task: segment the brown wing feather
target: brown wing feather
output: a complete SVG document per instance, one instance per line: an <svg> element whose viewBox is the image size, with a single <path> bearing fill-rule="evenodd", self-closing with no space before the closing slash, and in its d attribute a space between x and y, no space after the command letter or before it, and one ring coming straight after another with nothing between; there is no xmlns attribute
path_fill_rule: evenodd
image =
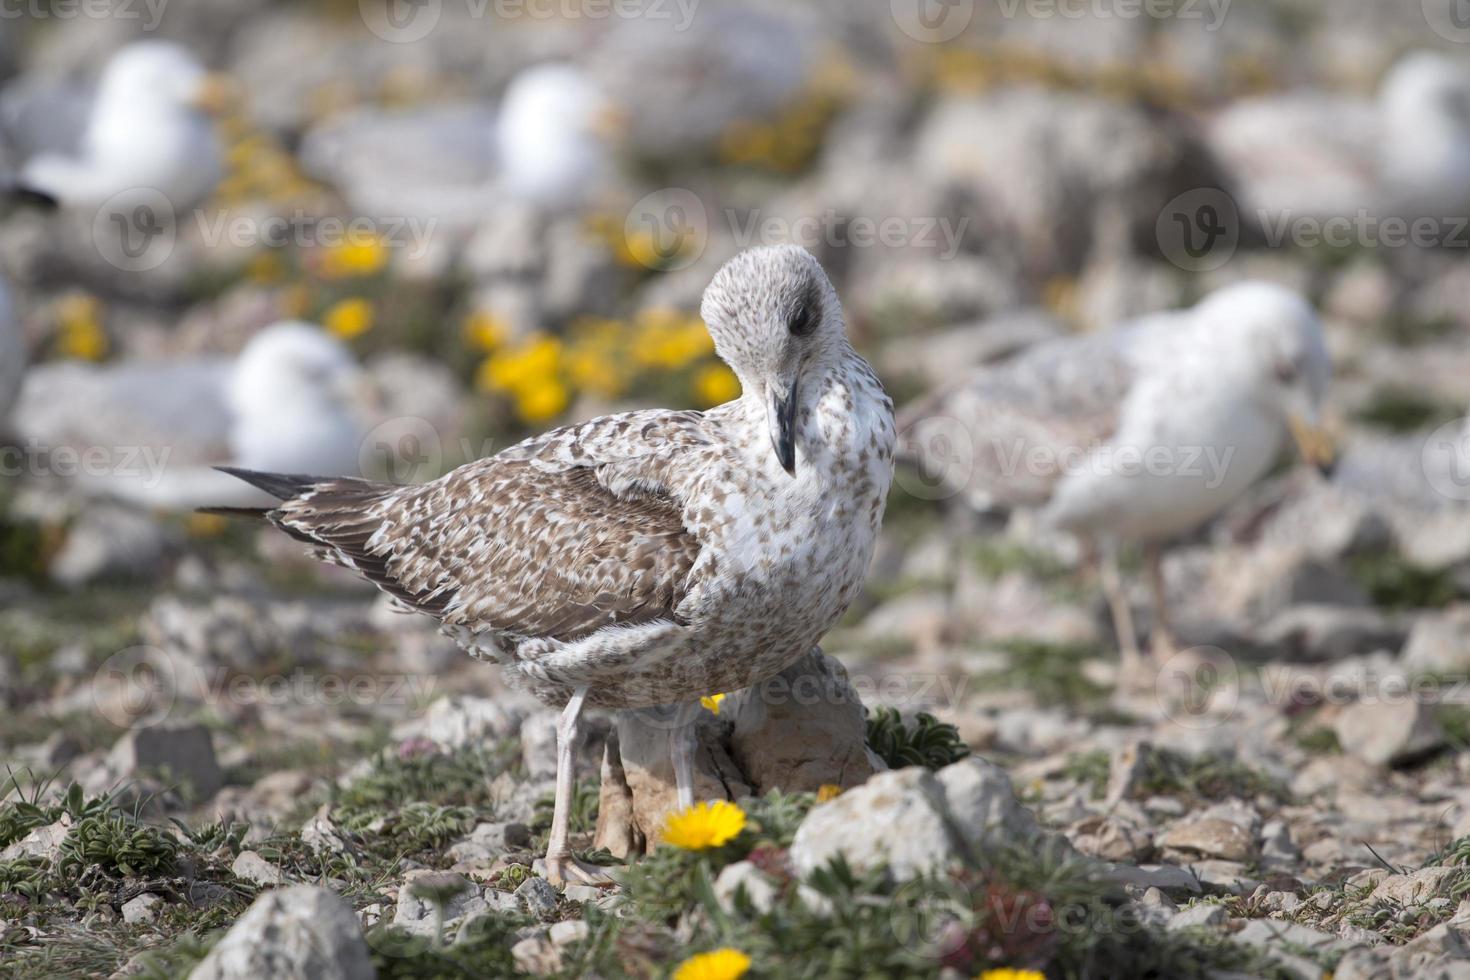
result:
<svg viewBox="0 0 1470 980"><path fill-rule="evenodd" d="M451 624L480 630L571 641L609 625L673 619L701 546L685 528L678 503L654 480L634 486L619 482L616 493L602 482L596 464L548 468L533 461L534 454L507 454L464 466L429 485L398 487L347 480L323 481L284 503L270 517L283 530L318 547L325 558L355 569L400 601Z"/></svg>

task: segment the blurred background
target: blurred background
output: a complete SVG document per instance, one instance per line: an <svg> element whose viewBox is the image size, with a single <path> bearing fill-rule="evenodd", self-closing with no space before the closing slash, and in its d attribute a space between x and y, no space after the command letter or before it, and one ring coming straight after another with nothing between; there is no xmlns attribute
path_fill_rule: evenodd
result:
<svg viewBox="0 0 1470 980"><path fill-rule="evenodd" d="M1123 697L1109 612L1086 578L1078 545L1019 516L977 520L915 469L900 470L866 594L827 642L869 704L936 715L972 749L1007 764L1022 795L1084 850L1122 861L1155 859L1186 806L1242 802L1254 812L1249 858L1195 842L1229 895L1248 900L1271 874L1339 883L1376 865L1415 866L1470 829L1470 605L1470 447L1461 444L1470 384L1470 14L1462 0L809 0L322 0L37 0L0 6L0 173L10 201L0 220L0 707L0 749L12 802L78 783L89 796L117 789L151 814L293 829L375 772L369 760L511 740L540 712L416 618L394 616L374 590L314 563L290 541L194 509L255 502L211 464L421 482L551 426L638 406L708 408L739 395L697 315L701 291L722 262L750 245L796 242L819 257L844 301L848 331L900 407L1049 342L1103 333L1249 278L1287 286L1319 311L1334 375L1323 419L1339 446L1330 476L1284 462L1168 554L1163 566L1191 696ZM110 973L142 946L232 920L240 893L204 917L156 924L148 942L118 931L99 960L69 961L48 946L86 915L74 892L43 922L13 869L0 872L0 959ZM1128 796L1125 818L1095 810L1119 750L1167 743ZM1406 941L1455 915L1458 883L1422 898L1408 924L1383 925L1380 902L1350 921ZM448 804L438 784L352 800L355 832L383 837L385 798ZM438 855L475 823L452 813L448 832L414 841ZM1147 631L1146 591L1133 575L1130 594ZM1384 696L1385 686L1418 684L1423 696ZM164 725L167 747L137 734ZM361 906L376 886L352 878Z"/></svg>

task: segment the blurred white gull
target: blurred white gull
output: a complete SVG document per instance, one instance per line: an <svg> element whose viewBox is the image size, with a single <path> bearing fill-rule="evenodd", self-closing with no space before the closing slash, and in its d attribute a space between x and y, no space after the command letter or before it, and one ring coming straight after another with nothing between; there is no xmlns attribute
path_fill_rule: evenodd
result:
<svg viewBox="0 0 1470 980"><path fill-rule="evenodd" d="M1311 463L1329 464L1331 449L1319 426L1331 370L1318 317L1301 297L1278 285L1250 281L1222 288L1189 310L1150 315L1109 334L1065 338L1043 344L1009 362L982 370L906 410L900 421L900 452L936 487L936 497L952 492L977 510L1037 508L1044 523L1079 536L1090 553L1102 552L1102 583L1111 605L1127 674L1138 678L1142 661L1116 563L1116 550L1125 541L1144 545L1155 609L1151 640L1156 656L1172 650L1161 564L1161 544L1197 528L1220 512L1272 468L1290 434Z"/></svg>
<svg viewBox="0 0 1470 980"><path fill-rule="evenodd" d="M147 188L165 195L177 213L193 207L209 196L221 176L219 150L208 110L218 107L222 82L207 72L187 49L170 41L150 40L129 44L108 60L80 129L73 99L24 86L7 91L3 109L7 139L20 152L30 147L38 151L21 165L17 180L19 189L49 196L65 207L94 208L119 194Z"/></svg>
<svg viewBox="0 0 1470 980"><path fill-rule="evenodd" d="M416 218L435 221L440 228L470 228L508 202L525 202L550 211L575 207L594 191L608 167L607 128L615 118L610 105L586 76L573 65L552 62L530 66L511 79L498 108L471 103L401 109L362 108L327 121L305 134L299 154L303 168L313 177L333 185L356 213L379 218Z"/></svg>
<svg viewBox="0 0 1470 980"><path fill-rule="evenodd" d="M1253 219L1352 217L1362 210L1377 218L1455 217L1465 215L1470 203L1470 64L1440 53L1423 51L1406 54L1384 77L1375 103L1315 92L1246 100L1232 106L1212 120L1206 133L1209 147L1232 177L1244 218Z"/></svg>
<svg viewBox="0 0 1470 980"><path fill-rule="evenodd" d="M274 324L253 337L238 357L125 362L100 366L72 361L38 365L28 374L13 418L18 435L41 453L68 452L52 469L88 494L112 497L157 509L190 509L228 497L231 506L250 506L263 498L209 467L224 463L294 470L320 469L343 475L357 475L364 428L355 411L365 377L347 348L318 328L296 320Z"/></svg>

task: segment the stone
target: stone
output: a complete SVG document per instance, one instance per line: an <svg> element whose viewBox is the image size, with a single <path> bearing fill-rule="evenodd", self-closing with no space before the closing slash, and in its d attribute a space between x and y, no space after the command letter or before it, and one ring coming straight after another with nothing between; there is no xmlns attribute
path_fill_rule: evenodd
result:
<svg viewBox="0 0 1470 980"><path fill-rule="evenodd" d="M152 773L163 775L170 783L177 781L197 800L208 800L223 786L224 777L216 758L209 731L200 724L164 723L131 730L115 745L108 758L109 768L121 778L131 778L139 774Z"/></svg>
<svg viewBox="0 0 1470 980"><path fill-rule="evenodd" d="M1376 901L1394 902L1403 905L1419 904L1437 897L1448 897L1450 885L1463 877L1463 869L1456 867L1443 867L1431 866L1405 874L1391 874L1383 878L1374 889L1370 898Z"/></svg>
<svg viewBox="0 0 1470 980"><path fill-rule="evenodd" d="M867 782L814 809L799 828L789 853L797 872L807 874L840 853L855 869L883 864L900 880L963 863L976 863L987 849L997 845L1048 846L1071 851L1063 839L1043 836L1034 815L1018 802L1003 769L976 757L969 757L934 773L919 766L879 773Z"/></svg>
<svg viewBox="0 0 1470 980"><path fill-rule="evenodd" d="M1191 870L1173 865L1145 865L1113 864L1103 866L1103 875L1108 881L1142 890L1155 887L1172 896L1186 897L1199 895L1204 891L1199 877Z"/></svg>
<svg viewBox="0 0 1470 980"><path fill-rule="evenodd" d="M393 924L420 935L433 936L453 923L473 913L488 910L488 904L482 896L480 888L462 876L454 873L420 869L408 872L398 890L398 897Z"/></svg>
<svg viewBox="0 0 1470 980"><path fill-rule="evenodd" d="M1194 928L1203 928L1210 929L1222 927L1230 917L1221 905L1210 903L1200 903L1181 910L1170 919L1167 925L1168 930L1176 930Z"/></svg>
<svg viewBox="0 0 1470 980"><path fill-rule="evenodd" d="M750 861L739 861L726 866L720 873L715 882L715 895L721 906L728 912L733 910L737 893L744 892L758 913L768 912L778 895L777 883Z"/></svg>
<svg viewBox="0 0 1470 980"><path fill-rule="evenodd" d="M541 877L529 877L514 892L523 909L534 917L545 919L552 917L556 912L559 896L554 886Z"/></svg>
<svg viewBox="0 0 1470 980"><path fill-rule="evenodd" d="M1082 854L1107 861L1133 861L1146 860L1154 850L1153 836L1149 831L1124 820L1107 817L1095 816L1083 820L1069 830L1068 837Z"/></svg>
<svg viewBox="0 0 1470 980"><path fill-rule="evenodd" d="M768 680L727 699L720 715L730 714L734 727L730 737L731 755L757 796L776 790L787 792L815 791L828 784L847 789L864 783L877 769L865 743L866 719L862 703L839 662L816 649Z"/></svg>
<svg viewBox="0 0 1470 980"><path fill-rule="evenodd" d="M302 840L312 851L320 855L338 854L354 851L355 848L343 830L331 819L331 803L325 803L306 821L301 830Z"/></svg>
<svg viewBox="0 0 1470 980"><path fill-rule="evenodd" d="M1109 775L1104 800L1109 809L1116 807L1122 800L1132 798L1143 784L1148 774L1150 761L1153 755L1153 747L1149 742L1142 740L1132 740L1119 747L1111 757Z"/></svg>
<svg viewBox="0 0 1470 980"><path fill-rule="evenodd" d="M55 861L59 856L61 846L68 834L73 822L69 815L63 814L61 818L52 824L35 828L19 840L12 843L0 852L0 861L10 861L24 857L38 857L50 862Z"/></svg>
<svg viewBox="0 0 1470 980"><path fill-rule="evenodd" d="M525 850L530 848L532 841L530 829L525 824L517 822L482 822L475 827L469 835L449 847L447 855L456 861L482 865L490 864L498 857L514 850Z"/></svg>
<svg viewBox="0 0 1470 980"><path fill-rule="evenodd" d="M1157 845L1166 852L1172 851L1192 855L1242 862L1252 860L1256 855L1255 843L1248 831L1236 823L1219 817L1186 818L1171 826L1156 838Z"/></svg>
<svg viewBox="0 0 1470 980"><path fill-rule="evenodd" d="M1452 673L1463 674L1470 671L1470 605L1460 605L1443 610L1425 612L1416 618L1403 647L1400 659L1402 663L1412 674L1433 673Z"/></svg>
<svg viewBox="0 0 1470 980"><path fill-rule="evenodd" d="M1407 630L1400 620L1373 607L1359 608L1321 604L1300 604L1282 610L1256 630L1255 638L1260 644L1278 651L1283 658L1298 662L1331 662L1384 650L1395 651L1403 644Z"/></svg>
<svg viewBox="0 0 1470 980"><path fill-rule="evenodd" d="M1434 717L1432 707L1417 699L1404 699L1373 702L1357 702L1344 708L1335 719L1333 728L1344 751L1372 765L1389 766L1420 758L1443 744L1444 735Z"/></svg>
<svg viewBox="0 0 1470 980"><path fill-rule="evenodd" d="M465 695L453 695L432 702L422 717L395 727L393 734L395 739L424 738L447 750L471 747L514 736L520 731L521 715L502 700Z"/></svg>
<svg viewBox="0 0 1470 980"><path fill-rule="evenodd" d="M154 921L158 914L157 907L163 904L165 900L160 896L152 893L143 893L122 904L122 914L124 922L131 924L146 923Z"/></svg>
<svg viewBox="0 0 1470 980"><path fill-rule="evenodd" d="M189 975L189 980L256 980L261 977L311 977L315 980L373 980L375 972L355 914L342 899L327 889L306 884L263 892Z"/></svg>
<svg viewBox="0 0 1470 980"><path fill-rule="evenodd" d="M285 875L281 869L268 861L258 853L252 850L245 850L240 853L232 864L231 870L237 877L254 882L263 886L277 886L285 883Z"/></svg>
<svg viewBox="0 0 1470 980"><path fill-rule="evenodd" d="M527 717L521 725L519 739L521 744L523 765L527 774L534 778L555 777L557 768L557 737L556 733L559 717L557 712L538 712Z"/></svg>
<svg viewBox="0 0 1470 980"><path fill-rule="evenodd" d="M179 543L178 537L149 515L129 508L104 504L91 506L81 511L68 529L63 545L51 558L48 565L48 574L61 585L75 588L106 576L145 576L160 569L165 558Z"/></svg>

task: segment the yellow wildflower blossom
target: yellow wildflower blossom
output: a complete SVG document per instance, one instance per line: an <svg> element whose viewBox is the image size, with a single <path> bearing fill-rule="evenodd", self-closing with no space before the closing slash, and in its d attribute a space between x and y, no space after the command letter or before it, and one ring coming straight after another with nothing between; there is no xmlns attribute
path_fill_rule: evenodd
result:
<svg viewBox="0 0 1470 980"><path fill-rule="evenodd" d="M682 962L673 974L673 980L737 980L749 970L751 959L747 954L732 948L726 947L693 956Z"/></svg>
<svg viewBox="0 0 1470 980"><path fill-rule="evenodd" d="M735 399L741 394L741 388L738 378L725 364L710 364L701 368L696 375L694 381L695 396L702 407L712 407Z"/></svg>
<svg viewBox="0 0 1470 980"><path fill-rule="evenodd" d="M701 705L717 716L720 712L721 704L727 696L724 692L712 695L704 696L700 699Z"/></svg>
<svg viewBox="0 0 1470 980"><path fill-rule="evenodd" d="M816 799L818 803L825 803L837 798L843 791L841 787L835 784L822 784L816 792Z"/></svg>
<svg viewBox="0 0 1470 980"><path fill-rule="evenodd" d="M465 341L469 347L489 354L500 348L510 334L509 327L501 317L489 312L477 311L466 318L463 329Z"/></svg>
<svg viewBox="0 0 1470 980"><path fill-rule="evenodd" d="M319 267L320 274L325 278L334 279L370 276L382 270L388 262L388 248L382 240L374 237L358 237L325 249Z"/></svg>
<svg viewBox="0 0 1470 980"><path fill-rule="evenodd" d="M565 384L555 377L546 377L535 383L519 386L515 392L516 410L521 419L528 423L540 423L555 417L565 410L570 400L570 394Z"/></svg>
<svg viewBox="0 0 1470 980"><path fill-rule="evenodd" d="M206 538L215 537L223 533L227 526L227 520L219 515L197 512L188 514L185 520L186 533L195 538Z"/></svg>
<svg viewBox="0 0 1470 980"><path fill-rule="evenodd" d="M1034 970L1025 970L1006 967L983 971L975 980L1047 980L1042 972Z"/></svg>
<svg viewBox="0 0 1470 980"><path fill-rule="evenodd" d="M342 339L352 339L370 330L374 321L374 311L372 306L366 299L354 297L341 300L329 308L323 316L323 324L330 333Z"/></svg>
<svg viewBox="0 0 1470 980"><path fill-rule="evenodd" d="M721 846L736 837L746 824L746 816L743 810L735 804L724 800L702 802L684 810L669 814L661 839L666 843L685 850L702 850Z"/></svg>
<svg viewBox="0 0 1470 980"><path fill-rule="evenodd" d="M94 297L83 294L73 294L62 299L57 308L59 332L58 344L60 352L65 356L89 360L100 360L107 354L110 344L101 322L101 303Z"/></svg>

